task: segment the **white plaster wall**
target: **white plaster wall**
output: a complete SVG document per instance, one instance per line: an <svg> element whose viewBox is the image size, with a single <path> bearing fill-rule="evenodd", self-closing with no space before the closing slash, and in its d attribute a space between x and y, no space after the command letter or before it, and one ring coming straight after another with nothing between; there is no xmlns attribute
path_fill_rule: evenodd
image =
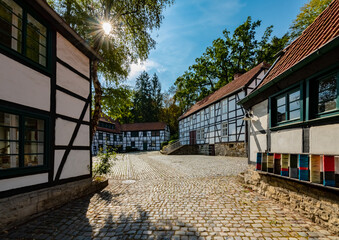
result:
<svg viewBox="0 0 339 240"><path fill-rule="evenodd" d="M84 79L59 63L57 63L57 75L56 79L57 81L57 85L58 85L85 98L89 97L90 89L90 82L85 79Z"/></svg>
<svg viewBox="0 0 339 240"><path fill-rule="evenodd" d="M89 138L90 134L90 126L86 125L81 125L78 133L76 139L75 137L74 145L77 146L90 146L90 142Z"/></svg>
<svg viewBox="0 0 339 240"><path fill-rule="evenodd" d="M72 135L76 126L76 123L61 119L62 118L58 118L56 119L55 134L55 144L58 145L68 145Z"/></svg>
<svg viewBox="0 0 339 240"><path fill-rule="evenodd" d="M261 134L259 133L255 134L251 133L249 144L250 144L250 161L252 162L256 162L256 156L257 152L265 152L267 149L267 141L266 134Z"/></svg>
<svg viewBox="0 0 339 240"><path fill-rule="evenodd" d="M61 175L60 179L64 179L88 174L90 173L89 167L90 165L90 151L86 150L71 150L71 151L65 164Z"/></svg>
<svg viewBox="0 0 339 240"><path fill-rule="evenodd" d="M86 56L74 46L66 39L59 33L57 33L57 57L67 63L78 71L85 75L85 76L90 77L90 61L88 57Z"/></svg>
<svg viewBox="0 0 339 240"><path fill-rule="evenodd" d="M85 104L85 102L79 99L73 97L67 94L60 91L57 91L56 96L56 112L59 114L72 117L78 119L79 119L82 111ZM88 116L84 116L87 118L88 120Z"/></svg>
<svg viewBox="0 0 339 240"><path fill-rule="evenodd" d="M0 192L3 191L30 186L40 184L49 182L48 181L48 173L42 173L44 174L39 174L26 176L14 178L0 180Z"/></svg>
<svg viewBox="0 0 339 240"><path fill-rule="evenodd" d="M50 111L50 78L5 56L1 54L0 55L0 99L20 104L27 106L44 110Z"/></svg>
<svg viewBox="0 0 339 240"><path fill-rule="evenodd" d="M273 132L271 132L271 152L282 153L301 153L302 151L302 129L287 129L289 130L284 130Z"/></svg>
<svg viewBox="0 0 339 240"><path fill-rule="evenodd" d="M54 180L56 175L60 164L63 156L65 152L65 150L55 150L54 165Z"/></svg>
<svg viewBox="0 0 339 240"><path fill-rule="evenodd" d="M315 154L326 154L339 155L339 143L338 139L339 135L339 124L334 124L330 125L313 127L310 128L310 153Z"/></svg>
<svg viewBox="0 0 339 240"><path fill-rule="evenodd" d="M267 111L268 105L268 100L266 100L252 107L253 117L251 121L252 126L255 131L267 130L268 128L268 109Z"/></svg>

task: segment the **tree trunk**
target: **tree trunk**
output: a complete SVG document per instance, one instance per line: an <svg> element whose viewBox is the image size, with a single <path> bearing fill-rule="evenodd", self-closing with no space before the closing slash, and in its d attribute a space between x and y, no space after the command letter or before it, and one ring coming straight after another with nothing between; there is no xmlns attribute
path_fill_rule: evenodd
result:
<svg viewBox="0 0 339 240"><path fill-rule="evenodd" d="M101 106L102 90L100 82L99 82L97 73L98 69L98 61L96 60L94 60L92 66L92 75L93 85L95 90L94 101L94 110L91 123L92 125L92 137L93 137L96 131L100 115L101 111Z"/></svg>

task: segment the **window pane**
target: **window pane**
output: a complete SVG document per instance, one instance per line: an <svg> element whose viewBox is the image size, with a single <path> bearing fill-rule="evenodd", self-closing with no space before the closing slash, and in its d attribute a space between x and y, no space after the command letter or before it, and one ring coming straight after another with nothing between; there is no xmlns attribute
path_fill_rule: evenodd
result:
<svg viewBox="0 0 339 240"><path fill-rule="evenodd" d="M28 57L34 61L44 66L46 66L46 43L47 29L39 22L29 14L27 14L27 37L26 41L27 49L26 53L27 57Z"/></svg>
<svg viewBox="0 0 339 240"><path fill-rule="evenodd" d="M277 105L278 107L286 104L286 99L284 95L283 97L277 98Z"/></svg>
<svg viewBox="0 0 339 240"><path fill-rule="evenodd" d="M298 109L300 109L300 101L298 100L294 102L291 102L289 105L290 108L288 109L291 111Z"/></svg>
<svg viewBox="0 0 339 240"><path fill-rule="evenodd" d="M18 154L19 152L19 144L18 142L4 141L0 141L0 154Z"/></svg>
<svg viewBox="0 0 339 240"><path fill-rule="evenodd" d="M319 82L318 106L318 111L319 113L331 110L336 109L337 88L337 80L335 75L333 75Z"/></svg>
<svg viewBox="0 0 339 240"><path fill-rule="evenodd" d="M290 114L290 120L293 119L301 118L300 117L300 110L298 109L299 110L291 111Z"/></svg>
<svg viewBox="0 0 339 240"><path fill-rule="evenodd" d="M43 131L39 131L31 130L26 129L25 132L25 140L30 141L36 141L43 142L44 140L44 133Z"/></svg>
<svg viewBox="0 0 339 240"><path fill-rule="evenodd" d="M286 119L286 106L284 105L282 106L277 108L277 120L278 122L285 121Z"/></svg>
<svg viewBox="0 0 339 240"><path fill-rule="evenodd" d="M5 140L18 141L19 139L19 132L18 128L2 127L0 127L0 140Z"/></svg>
<svg viewBox="0 0 339 240"><path fill-rule="evenodd" d="M296 101L300 99L300 90L296 90L298 91L289 94L289 102L291 102Z"/></svg>
<svg viewBox="0 0 339 240"><path fill-rule="evenodd" d="M0 112L0 125L5 126L18 127L19 125L19 116L17 115L10 114L2 112Z"/></svg>
<svg viewBox="0 0 339 240"><path fill-rule="evenodd" d="M26 154L45 153L44 152L44 144L42 143L26 142L24 147L25 153Z"/></svg>
<svg viewBox="0 0 339 240"><path fill-rule="evenodd" d="M43 155L25 155L24 158L24 166L27 167L32 166L36 166L43 165Z"/></svg>
<svg viewBox="0 0 339 240"><path fill-rule="evenodd" d="M13 0L0 0L0 43L21 53L22 24L22 8L17 5Z"/></svg>
<svg viewBox="0 0 339 240"><path fill-rule="evenodd" d="M44 130L44 121L39 119L27 118L25 118L25 127L30 129L39 130Z"/></svg>
<svg viewBox="0 0 339 240"><path fill-rule="evenodd" d="M19 167L19 160L18 155L0 155L0 169L4 169L13 168Z"/></svg>

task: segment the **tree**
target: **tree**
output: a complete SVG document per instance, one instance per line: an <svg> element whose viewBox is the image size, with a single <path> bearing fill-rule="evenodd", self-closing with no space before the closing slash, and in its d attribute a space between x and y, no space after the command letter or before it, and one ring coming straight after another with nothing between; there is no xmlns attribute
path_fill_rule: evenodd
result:
<svg viewBox="0 0 339 240"><path fill-rule="evenodd" d="M292 23L290 30L291 40L295 39L296 38L301 35L304 30L308 27L325 8L330 4L332 0L311 0L303 6L300 10L300 12Z"/></svg>
<svg viewBox="0 0 339 240"><path fill-rule="evenodd" d="M136 81L136 87L134 96L133 101L133 107L132 114L134 117L134 122L154 122L159 121L159 117L162 106L162 101L161 86L157 75L155 73L151 79L148 73L144 71L139 76Z"/></svg>
<svg viewBox="0 0 339 240"><path fill-rule="evenodd" d="M274 62L274 55L284 48L289 39L287 34L280 38L274 36L270 42L273 26L268 27L259 41L255 40L256 28L260 27L261 21L253 21L249 16L246 21L236 28L232 36L230 36L230 32L226 30L223 31L223 38L219 38L213 41L211 46L208 47L201 57L197 58L194 63L182 76L178 77L175 83L176 89L175 98L179 103L180 107L186 110L193 104L233 80L234 74L239 73L244 73L263 61L270 63Z"/></svg>
<svg viewBox="0 0 339 240"><path fill-rule="evenodd" d="M92 122L92 135L95 132L101 109L101 97L102 93L101 84L98 77L98 73L103 81L116 83L120 82L126 78L128 74L130 63L147 59L150 50L155 47L155 42L150 35L150 31L159 28L163 18L162 14L165 7L171 4L173 0L156 0L152 1L136 0L47 0L50 4L65 20L74 29L85 39L89 42L93 49L103 57L104 61L100 62L94 61L92 65L92 73L93 85L95 89L94 104L95 107ZM102 26L103 22L109 22L112 26L112 31L105 35Z"/></svg>
<svg viewBox="0 0 339 240"><path fill-rule="evenodd" d="M132 121L133 117L131 111L133 107L133 101L132 97L134 92L127 86L122 85L118 87L113 87L111 86L102 88L103 92L102 99L102 110L110 117L117 120L121 123L128 123Z"/></svg>
<svg viewBox="0 0 339 240"><path fill-rule="evenodd" d="M177 105L175 100L173 96L175 92L175 88L172 86L168 91L163 94L163 106L160 113L159 121L167 123L170 129L171 135L171 139L178 139L179 137L178 132L179 134L178 123L178 119L181 115L183 112L181 108Z"/></svg>

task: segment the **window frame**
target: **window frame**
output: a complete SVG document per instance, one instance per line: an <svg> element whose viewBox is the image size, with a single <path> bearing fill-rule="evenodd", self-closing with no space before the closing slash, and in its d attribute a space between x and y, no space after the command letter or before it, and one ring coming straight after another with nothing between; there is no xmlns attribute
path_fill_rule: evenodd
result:
<svg viewBox="0 0 339 240"><path fill-rule="evenodd" d="M222 122L221 125L221 133L222 137L228 137L229 135L229 129L228 122ZM227 132L225 136L224 134L224 125L228 126L226 128L226 132Z"/></svg>
<svg viewBox="0 0 339 240"><path fill-rule="evenodd" d="M42 17L26 3L16 0L10 0L15 2L18 6L22 8L22 23L21 46L21 53L0 43L0 49L8 53L12 56L16 57L24 61L28 65L32 66L50 74L52 73L52 58L53 60L52 53L52 38L53 34L50 25L46 24L47 20ZM42 65L28 57L26 52L27 46L27 26L28 22L27 17L28 13L30 15L43 26L46 28L46 66Z"/></svg>
<svg viewBox="0 0 339 240"><path fill-rule="evenodd" d="M269 117L270 121L269 122L270 128L272 128L291 124L295 123L299 123L304 121L304 90L303 81L301 82L293 85L269 97L268 102L269 100ZM295 91L299 90L300 94L299 98L300 108L300 116L299 118L289 119L290 110L290 106L289 95ZM284 97L285 99L285 112L286 118L284 121L278 122L277 119L277 98L279 98L280 97Z"/></svg>
<svg viewBox="0 0 339 240"><path fill-rule="evenodd" d="M4 106L0 106L0 111L3 112L19 116L19 149L18 153L19 161L19 167L16 168L0 169L0 179L16 177L35 174L48 172L50 169L50 135L50 120L49 116L23 110L19 110L10 108ZM24 150L25 136L25 118L30 118L42 120L44 121L44 140L43 144L44 148L43 159L43 165L34 166L30 166L24 167L24 158L25 154Z"/></svg>

